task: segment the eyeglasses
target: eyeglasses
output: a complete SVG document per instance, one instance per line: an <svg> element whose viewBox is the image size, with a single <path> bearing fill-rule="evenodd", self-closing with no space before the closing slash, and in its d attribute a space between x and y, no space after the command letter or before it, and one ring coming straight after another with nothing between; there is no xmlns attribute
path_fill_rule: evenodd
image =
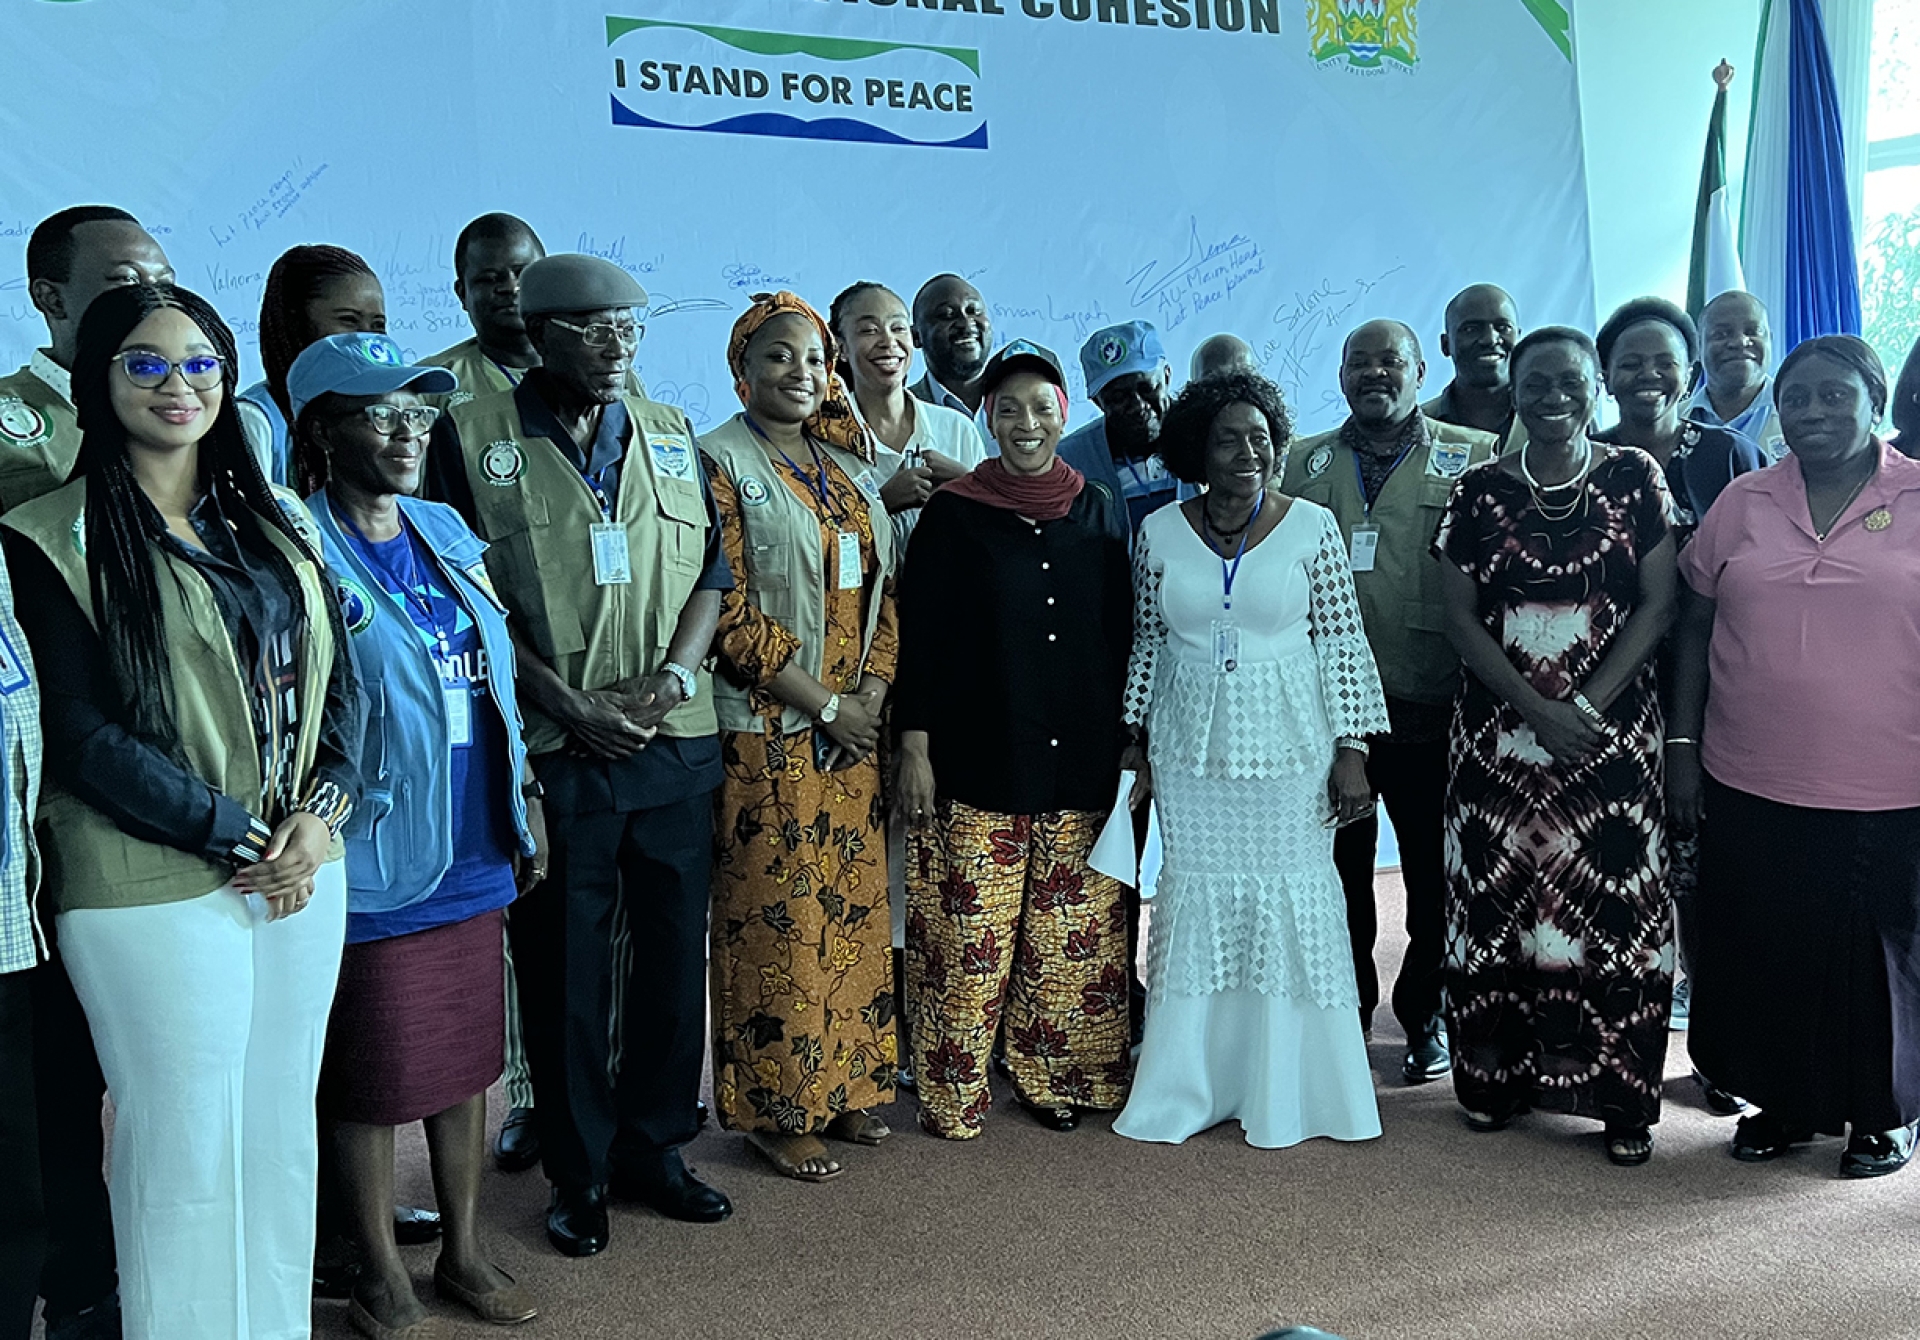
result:
<svg viewBox="0 0 1920 1340"><path fill-rule="evenodd" d="M376 432L385 437L395 436L404 424L409 435L417 437L427 435L443 412L439 408L428 406L401 407L386 403L375 403L363 407L361 411Z"/></svg>
<svg viewBox="0 0 1920 1340"><path fill-rule="evenodd" d="M644 338L646 328L644 324L632 321L617 323L597 322L581 326L556 317L548 317L550 323L578 334L583 344L590 348L603 348L617 338L624 347L635 348Z"/></svg>
<svg viewBox="0 0 1920 1340"><path fill-rule="evenodd" d="M128 381L138 389L156 389L164 385L177 368L188 387L195 390L210 390L221 385L224 374L223 359L212 355L193 355L176 363L152 352L135 350L122 353L117 358Z"/></svg>

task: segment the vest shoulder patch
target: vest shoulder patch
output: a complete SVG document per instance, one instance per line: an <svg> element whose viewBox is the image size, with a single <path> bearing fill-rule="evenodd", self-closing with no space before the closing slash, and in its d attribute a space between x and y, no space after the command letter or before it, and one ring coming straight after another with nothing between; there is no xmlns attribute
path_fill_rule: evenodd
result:
<svg viewBox="0 0 1920 1340"><path fill-rule="evenodd" d="M758 507L767 505L771 499L767 486L756 477L748 475L741 478L738 488L739 497L745 505Z"/></svg>
<svg viewBox="0 0 1920 1340"><path fill-rule="evenodd" d="M1457 479L1466 469L1473 449L1469 444L1439 441L1434 441L1430 446L1426 469L1428 475L1436 478Z"/></svg>
<svg viewBox="0 0 1920 1340"><path fill-rule="evenodd" d="M665 477L689 481L695 478L694 452L691 441L685 435L666 433L647 433L646 439L656 470Z"/></svg>
<svg viewBox="0 0 1920 1340"><path fill-rule="evenodd" d="M0 397L0 438L13 445L24 448L42 445L53 436L51 423L38 409L16 396Z"/></svg>
<svg viewBox="0 0 1920 1340"><path fill-rule="evenodd" d="M492 442L481 455L481 467L483 475L489 484L500 487L508 487L518 482L526 471L526 459L518 443L510 438Z"/></svg>
<svg viewBox="0 0 1920 1340"><path fill-rule="evenodd" d="M366 590L354 578L342 577L337 580L336 593L340 606L343 623L350 634L360 634L373 624L374 606Z"/></svg>

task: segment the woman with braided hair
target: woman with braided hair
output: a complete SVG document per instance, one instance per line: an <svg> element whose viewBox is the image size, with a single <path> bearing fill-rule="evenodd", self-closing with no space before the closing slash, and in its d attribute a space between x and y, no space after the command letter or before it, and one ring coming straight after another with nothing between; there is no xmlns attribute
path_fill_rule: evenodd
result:
<svg viewBox="0 0 1920 1340"><path fill-rule="evenodd" d="M20 576L19 618L42 671L47 770L41 829L62 947L117 1109L110 1186L127 1337L288 1340L308 1335L316 1192L315 1086L344 937L346 902L339 833L358 799L361 714L350 652L310 519L291 495L272 490L245 445L233 404L234 337L206 300L184 290L137 285L109 291L91 304L79 330L72 382L82 436L75 479L5 517L8 563Z"/></svg>
<svg viewBox="0 0 1920 1340"><path fill-rule="evenodd" d="M263 379L239 393L236 406L248 445L273 484L297 489L304 495L319 487L319 482L292 479L291 410L286 377L296 358L311 344L329 335L360 332L385 333L387 326L383 289L371 268L359 255L335 245L300 245L282 254L269 269L263 296L259 327Z"/></svg>

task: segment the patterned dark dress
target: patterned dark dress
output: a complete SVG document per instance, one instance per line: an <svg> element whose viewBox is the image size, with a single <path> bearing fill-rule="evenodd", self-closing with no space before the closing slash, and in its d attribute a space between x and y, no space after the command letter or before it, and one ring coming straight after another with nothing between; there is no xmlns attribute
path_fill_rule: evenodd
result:
<svg viewBox="0 0 1920 1340"><path fill-rule="evenodd" d="M1570 768L1553 760L1517 711L1468 672L1456 704L1450 738L1450 781L1445 805L1448 935L1446 986L1457 1098L1467 1110L1491 1115L1532 1106L1634 1127L1657 1121L1674 964L1671 921L1663 870L1662 720L1651 659L1608 710L1610 743L1596 758ZM1518 670L1548 699L1566 700L1597 670L1638 603L1640 560L1669 536L1670 499L1658 465L1639 449L1599 445L1579 510L1562 522L1543 518L1525 483L1492 461L1462 475L1441 524L1434 551L1477 582L1481 620Z"/></svg>

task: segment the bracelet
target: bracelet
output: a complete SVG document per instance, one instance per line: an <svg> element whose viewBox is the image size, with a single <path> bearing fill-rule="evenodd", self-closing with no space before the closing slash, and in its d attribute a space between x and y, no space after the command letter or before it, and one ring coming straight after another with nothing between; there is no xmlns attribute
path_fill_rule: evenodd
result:
<svg viewBox="0 0 1920 1340"><path fill-rule="evenodd" d="M1582 691L1575 691L1571 696L1570 700L1575 707L1596 723L1604 723L1605 717L1591 702Z"/></svg>
<svg viewBox="0 0 1920 1340"><path fill-rule="evenodd" d="M1358 737L1342 736L1336 739L1336 749L1342 749L1353 750L1365 757L1370 755L1370 747L1366 740Z"/></svg>
<svg viewBox="0 0 1920 1340"><path fill-rule="evenodd" d="M546 795L545 787L537 777L521 786L521 798L528 800L543 800Z"/></svg>
<svg viewBox="0 0 1920 1340"><path fill-rule="evenodd" d="M1690 746L1698 748L1701 744L1698 739L1690 737L1667 737L1663 743L1667 746Z"/></svg>

